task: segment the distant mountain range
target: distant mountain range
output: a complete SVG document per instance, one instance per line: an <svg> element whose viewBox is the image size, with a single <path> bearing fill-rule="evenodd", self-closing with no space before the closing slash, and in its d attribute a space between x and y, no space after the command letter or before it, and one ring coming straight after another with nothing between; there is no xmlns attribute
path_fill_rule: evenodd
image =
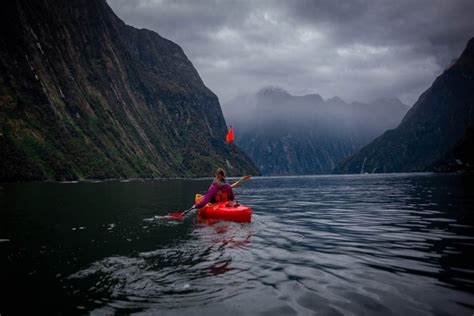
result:
<svg viewBox="0 0 474 316"><path fill-rule="evenodd" d="M223 109L228 123L234 125L237 143L255 162L264 175L274 175L315 174L331 173L338 163L352 154L387 129L396 127L409 108L397 99L379 99L368 104L356 102L348 104L338 97L325 100L318 94L295 96L279 88L271 87L260 90L257 94L240 96L223 105Z"/></svg>
<svg viewBox="0 0 474 316"><path fill-rule="evenodd" d="M252 161L238 149L235 155L225 141L227 129L217 97L204 85L196 70L178 45L149 30L137 29L127 25L116 16L104 0L33 1L18 0L3 2L0 18L0 181L55 179L60 180L95 178L140 177L207 176L218 166L224 166L230 174L260 174Z"/></svg>
<svg viewBox="0 0 474 316"><path fill-rule="evenodd" d="M440 170L453 170L448 166L470 164L471 168L474 162L473 156L474 100L474 39L470 39L462 55L439 76L428 90L424 92L403 119L401 123L397 128L389 130L342 163L337 168L336 172L345 173L402 172Z"/></svg>

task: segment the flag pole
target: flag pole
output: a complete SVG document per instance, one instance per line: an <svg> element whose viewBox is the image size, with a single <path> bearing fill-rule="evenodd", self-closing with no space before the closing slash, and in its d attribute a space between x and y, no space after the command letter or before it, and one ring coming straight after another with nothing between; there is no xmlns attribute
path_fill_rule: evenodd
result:
<svg viewBox="0 0 474 316"><path fill-rule="evenodd" d="M233 148L232 149L232 164L234 169L237 170L236 161L236 151L235 146L236 148L234 137L232 125L231 124L226 137L226 143Z"/></svg>
<svg viewBox="0 0 474 316"><path fill-rule="evenodd" d="M236 153L235 147L236 149L235 141L233 142L232 143L233 159L234 167L236 174L237 172L236 159L236 155L235 151Z"/></svg>
<svg viewBox="0 0 474 316"><path fill-rule="evenodd" d="M235 144L234 135L232 127L232 126L231 124L230 128L232 132L232 139L231 143L233 155L233 163L235 172L237 172L236 160L235 153Z"/></svg>

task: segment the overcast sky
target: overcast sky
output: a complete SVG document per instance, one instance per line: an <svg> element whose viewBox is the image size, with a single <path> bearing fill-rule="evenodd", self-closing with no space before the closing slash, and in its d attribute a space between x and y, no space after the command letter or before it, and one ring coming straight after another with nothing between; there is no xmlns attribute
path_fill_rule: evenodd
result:
<svg viewBox="0 0 474 316"><path fill-rule="evenodd" d="M202 0L107 0L114 12L129 25L152 30L180 45L199 72L205 83L219 98L222 103L239 94L254 92L263 86L278 86L294 94L320 93L325 99L338 95L347 101L369 101L379 97L397 97L410 106L452 60L460 54L470 38L474 36L474 0L356 0L352 1L330 0L263 1L247 0L232 1Z"/></svg>

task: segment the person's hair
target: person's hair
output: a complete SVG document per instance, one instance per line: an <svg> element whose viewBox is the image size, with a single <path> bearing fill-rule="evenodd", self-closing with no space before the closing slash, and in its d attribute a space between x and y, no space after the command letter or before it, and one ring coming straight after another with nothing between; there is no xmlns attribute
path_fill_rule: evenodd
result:
<svg viewBox="0 0 474 316"><path fill-rule="evenodd" d="M226 178L225 172L224 169L220 168L218 168L215 173L215 180L219 181L220 182L224 182Z"/></svg>

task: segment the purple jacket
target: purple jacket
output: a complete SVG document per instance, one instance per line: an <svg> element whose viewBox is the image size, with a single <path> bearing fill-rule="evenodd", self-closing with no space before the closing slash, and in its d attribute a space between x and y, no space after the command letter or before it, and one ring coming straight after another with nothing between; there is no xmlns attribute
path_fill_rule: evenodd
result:
<svg viewBox="0 0 474 316"><path fill-rule="evenodd" d="M211 201L216 194L220 191L227 192L228 194L229 200L234 200L234 197L233 190L230 184L226 183L222 184L219 184L215 182L213 182L204 196L195 206L197 208L201 208Z"/></svg>

